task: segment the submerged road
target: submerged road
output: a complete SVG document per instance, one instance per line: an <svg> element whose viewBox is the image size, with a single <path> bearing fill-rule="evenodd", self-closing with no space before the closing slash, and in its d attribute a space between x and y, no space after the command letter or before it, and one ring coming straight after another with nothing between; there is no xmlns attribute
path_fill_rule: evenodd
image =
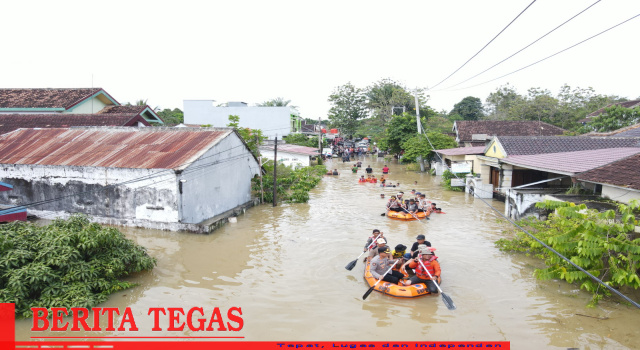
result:
<svg viewBox="0 0 640 350"><path fill-rule="evenodd" d="M337 168L342 175L326 177L313 192L308 204L265 205L251 209L238 220L209 235L123 228L124 232L158 259L158 267L151 272L132 276L130 280L140 284L136 288L114 294L100 307L132 307L139 332L55 332L55 336L239 336L251 341L510 341L513 349L638 349L638 311L614 300L604 301L596 308L586 308L591 296L562 281L538 281L533 276L534 268L543 266L541 261L520 255L501 252L494 245L495 240L510 235L502 232L511 227L481 201L459 192L444 191L439 185L440 177L407 171L404 166L390 163L389 182L400 183L399 188L382 188L377 184L358 184L357 180L369 163L380 178L383 158L362 158L363 166L357 175L350 172L350 164L335 159L327 163L328 168ZM434 247L442 267L442 288L455 302L457 310L447 310L439 295L410 299L397 299L374 292L364 302L361 297L368 288L362 277L362 261L350 272L344 266L356 258L374 227L383 230L392 248L399 243L410 246L418 234L425 234ZM240 332L166 332L152 332L152 317L145 315L150 307L203 307L206 313L218 306L225 313L230 307L241 307L244 324ZM424 193L447 213L433 216L427 223L394 221L380 215L389 196L401 190L408 194L412 188ZM16 326L17 340L29 340L31 320L19 320ZM504 203L488 201L502 211Z"/></svg>

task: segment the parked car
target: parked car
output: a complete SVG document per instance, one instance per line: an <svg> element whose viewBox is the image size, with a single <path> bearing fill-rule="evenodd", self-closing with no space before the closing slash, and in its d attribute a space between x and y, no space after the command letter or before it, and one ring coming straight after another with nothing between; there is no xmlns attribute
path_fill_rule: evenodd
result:
<svg viewBox="0 0 640 350"><path fill-rule="evenodd" d="M330 158L332 157L332 149L330 148L323 148L322 151L322 153L325 157Z"/></svg>

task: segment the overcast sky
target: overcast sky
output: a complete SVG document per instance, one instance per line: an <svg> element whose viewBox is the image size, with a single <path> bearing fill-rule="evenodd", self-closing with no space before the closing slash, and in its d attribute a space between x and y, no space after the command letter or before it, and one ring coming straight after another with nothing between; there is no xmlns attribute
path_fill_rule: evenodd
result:
<svg viewBox="0 0 640 350"><path fill-rule="evenodd" d="M184 99L210 99L218 102L241 101L253 104L277 97L291 99L304 117L325 119L329 106L327 99L334 88L348 82L363 88L383 78L391 78L411 87L431 88L453 72L485 45L525 8L532 0L351 1L347 0L245 1L163 1L111 0L107 2L71 1L11 1L3 3L1 26L3 54L0 58L0 88L41 88L102 87L121 103L145 98L152 107L183 108ZM483 100L498 87L508 83L524 94L529 87L542 87L556 93L564 83L574 87L593 87L599 94L613 94L633 99L640 96L639 52L640 17L546 61L504 78L471 88L459 89L482 83L518 69L566 48L640 13L640 0L603 0L549 36L499 66L453 89L446 89L484 70L525 46L592 4L597 0L538 0L488 47L453 76L429 92L429 105L438 110L449 110L465 96L476 96Z"/></svg>

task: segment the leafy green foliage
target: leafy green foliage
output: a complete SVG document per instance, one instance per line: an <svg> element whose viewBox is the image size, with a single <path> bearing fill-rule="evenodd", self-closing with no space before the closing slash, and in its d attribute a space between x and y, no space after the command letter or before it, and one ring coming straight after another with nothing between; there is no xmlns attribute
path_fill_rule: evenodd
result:
<svg viewBox="0 0 640 350"><path fill-rule="evenodd" d="M640 206L638 202L633 202L629 205L619 204L617 212L612 210L601 212L586 208L585 204L577 205L573 203L551 201L536 203L537 208L553 211L546 222L531 218L521 221L520 225L526 228L536 237L582 268L614 288L631 287L637 289L640 285L640 278L638 274L640 266L640 239L633 230L638 223L635 216ZM583 289L593 294L591 305L595 305L605 295L609 295L608 291L592 279L524 233L518 231L513 239L501 239L496 244L503 250L524 252L543 259L548 268L535 270L535 275L540 279L560 279L577 284Z"/></svg>
<svg viewBox="0 0 640 350"><path fill-rule="evenodd" d="M310 147L318 148L318 136L312 136L310 137L304 134L293 133L283 137L287 144L292 144ZM327 146L327 140L323 138L322 142L323 146Z"/></svg>
<svg viewBox="0 0 640 350"><path fill-rule="evenodd" d="M174 110L169 109L165 109L161 111L157 112L158 116L165 122L165 126L171 126L180 124L184 122L184 112L177 108L172 109Z"/></svg>
<svg viewBox="0 0 640 350"><path fill-rule="evenodd" d="M277 165L277 199L281 201L297 203L306 203L309 199L309 191L312 189L321 181L322 177L327 171L326 167L322 165L293 169L292 167L279 164ZM273 202L273 161L269 160L263 166L267 173L263 175L262 182L263 193L262 194L265 203L269 203ZM252 181L252 189L255 195L260 196L261 187L260 184L260 178L254 178Z"/></svg>
<svg viewBox="0 0 640 350"><path fill-rule="evenodd" d="M292 100L285 100L285 99L281 97L277 97L257 104L256 105L260 107L286 107L286 106L290 107L297 110L297 106L289 105L291 101Z"/></svg>
<svg viewBox="0 0 640 350"><path fill-rule="evenodd" d="M615 105L605 109L604 113L592 119L593 120L580 131L587 132L591 131L602 132L611 131L639 123L640 121L640 106L633 109L623 107L619 105Z"/></svg>
<svg viewBox="0 0 640 350"><path fill-rule="evenodd" d="M261 129L253 129L241 127L239 125L239 116L234 115L230 115L228 119L230 120L227 126L235 129L247 145L250 150L256 157L260 157L260 153L259 146L267 137L263 135Z"/></svg>
<svg viewBox="0 0 640 350"><path fill-rule="evenodd" d="M119 278L135 272L152 269L156 263L155 259L147 255L144 248L127 239L117 229L92 223L84 216L76 215L67 220L56 220L48 226L41 226L25 222L15 222L0 226L0 303L16 303L16 316L31 317L31 307L91 307L107 300L108 295L117 291L133 287L132 283L120 281Z"/></svg>
<svg viewBox="0 0 640 350"><path fill-rule="evenodd" d="M479 98L471 96L467 96L455 105L450 114L453 115L458 115L465 120L479 120L484 117L484 110L482 104L482 102Z"/></svg>
<svg viewBox="0 0 640 350"><path fill-rule="evenodd" d="M402 159L402 163L416 162L419 156L426 160L431 160L435 155L431 146L432 143L435 149L441 149L454 148L458 145L454 138L437 132L429 132L427 135L429 140L423 135L415 135L404 142L402 146L405 152Z"/></svg>
<svg viewBox="0 0 640 350"><path fill-rule="evenodd" d="M561 87L559 92L555 97L550 91L537 88L530 88L527 95L520 95L513 86L507 85L498 88L495 92L491 93L486 100L488 107L487 119L496 120L529 120L546 122L567 129L577 130L581 125L577 122L582 119L589 113L615 102L622 102L627 100L615 95L608 96L598 94L591 88L572 88L566 84Z"/></svg>
<svg viewBox="0 0 640 350"><path fill-rule="evenodd" d="M464 187L457 187L459 186L453 187L451 185L451 179L456 178L465 178L466 174L455 174L449 170L448 169L443 172L442 178L441 176L442 181L441 183L447 190L460 192L464 191Z"/></svg>
<svg viewBox="0 0 640 350"><path fill-rule="evenodd" d="M366 103L366 98L362 90L354 86L350 83L337 87L329 97L328 101L331 105L328 115L332 127L338 128L343 135L353 135L360 124L360 120L367 116Z"/></svg>

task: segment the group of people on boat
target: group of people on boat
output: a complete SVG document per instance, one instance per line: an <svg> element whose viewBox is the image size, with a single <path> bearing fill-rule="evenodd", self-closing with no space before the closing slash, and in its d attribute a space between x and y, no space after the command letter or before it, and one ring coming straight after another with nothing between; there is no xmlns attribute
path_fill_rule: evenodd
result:
<svg viewBox="0 0 640 350"><path fill-rule="evenodd" d="M391 196L386 205L387 211L407 212L415 215L420 212L424 212L428 215L434 212L440 212L441 208L437 208L437 204L426 200L426 195L412 190L413 198L404 198L404 192L400 192L395 196Z"/></svg>
<svg viewBox="0 0 640 350"><path fill-rule="evenodd" d="M434 279L439 285L441 281L441 269L438 261L438 257L434 254L435 248L431 248L431 244L423 234L418 235L409 252L407 252L407 246L400 244L396 245L394 250L390 249L386 238L380 230L374 228L373 235L367 239L364 252L369 251L369 255L366 259L369 263L369 271L374 278L403 286L408 286L413 284L424 283L430 293L434 294L438 292Z"/></svg>

